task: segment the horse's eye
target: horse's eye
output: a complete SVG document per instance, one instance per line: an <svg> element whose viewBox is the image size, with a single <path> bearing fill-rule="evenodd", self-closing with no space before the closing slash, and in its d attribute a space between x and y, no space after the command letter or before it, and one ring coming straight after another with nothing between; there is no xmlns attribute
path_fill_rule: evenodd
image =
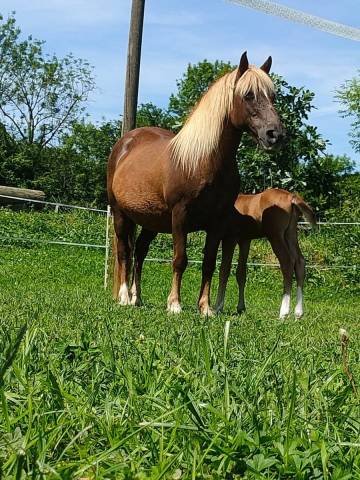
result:
<svg viewBox="0 0 360 480"><path fill-rule="evenodd" d="M250 101L255 99L255 97L254 93L250 91L250 92L247 93L245 97L246 100Z"/></svg>

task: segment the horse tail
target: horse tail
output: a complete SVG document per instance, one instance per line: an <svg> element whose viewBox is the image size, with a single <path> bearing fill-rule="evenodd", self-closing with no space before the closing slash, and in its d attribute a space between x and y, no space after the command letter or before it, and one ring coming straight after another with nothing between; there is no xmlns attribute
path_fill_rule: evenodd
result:
<svg viewBox="0 0 360 480"><path fill-rule="evenodd" d="M317 223L315 215L312 209L308 203L304 201L304 200L301 196L297 194L293 194L293 196L291 202L297 209L299 213L303 215L305 219L309 222L312 227L315 227Z"/></svg>
<svg viewBox="0 0 360 480"><path fill-rule="evenodd" d="M118 243L116 231L114 227L113 238L113 253L112 257L113 259L113 286L112 291L113 297L116 301L118 298L120 286L119 267L119 265L117 251L117 241Z"/></svg>

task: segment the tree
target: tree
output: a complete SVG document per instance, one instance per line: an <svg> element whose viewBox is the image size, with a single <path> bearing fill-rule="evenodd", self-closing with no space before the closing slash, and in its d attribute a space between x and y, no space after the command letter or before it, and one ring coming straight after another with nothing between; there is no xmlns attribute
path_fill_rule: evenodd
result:
<svg viewBox="0 0 360 480"><path fill-rule="evenodd" d="M328 154L315 157L308 162L302 173L305 185L304 190L306 193L306 199L312 206L316 207L319 211L324 212L331 208L336 208L340 205L342 197L342 191L343 179L348 176L353 171L354 163L347 155L337 156Z"/></svg>
<svg viewBox="0 0 360 480"><path fill-rule="evenodd" d="M36 144L41 148L57 140L62 133L74 122L84 110L84 103L95 86L91 68L87 62L81 59L76 59L70 54L61 59L45 54L43 50L45 42L33 39L30 35L26 40L20 40L20 30L16 25L14 16L10 16L5 22L0 15L0 63L0 119L12 135L26 144Z"/></svg>
<svg viewBox="0 0 360 480"><path fill-rule="evenodd" d="M339 112L345 117L351 117L353 120L352 125L352 130L350 133L351 139L352 137L351 144L356 152L360 153L360 69L358 72L358 76L346 82L340 87L336 94L336 97L339 102L343 104L343 109Z"/></svg>
<svg viewBox="0 0 360 480"><path fill-rule="evenodd" d="M150 103L141 104L137 111L137 127L152 126L156 126L161 128L170 129L172 128L174 120L168 111L165 110L154 105L153 103L149 102Z"/></svg>

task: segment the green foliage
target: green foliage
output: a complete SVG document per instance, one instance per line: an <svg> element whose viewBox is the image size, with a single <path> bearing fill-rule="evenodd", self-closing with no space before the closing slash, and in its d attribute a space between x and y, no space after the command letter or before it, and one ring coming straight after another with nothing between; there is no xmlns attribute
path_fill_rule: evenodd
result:
<svg viewBox="0 0 360 480"><path fill-rule="evenodd" d="M87 100L89 94L95 86L91 68L86 61L74 58L71 54L61 59L43 53L44 42L34 39L30 36L25 40L20 40L20 30L16 25L15 19L12 15L5 21L0 17L0 118L12 135L27 144L36 144L42 147L56 141L61 133L67 130L71 124L84 110L83 102Z"/></svg>
<svg viewBox="0 0 360 480"><path fill-rule="evenodd" d="M173 124L173 119L171 115L167 111L156 106L150 102L148 103L142 104L138 107L136 120L137 122L137 127L141 127L150 126L158 127L166 129L171 129Z"/></svg>
<svg viewBox="0 0 360 480"><path fill-rule="evenodd" d="M343 85L340 88L337 92L336 97L339 102L343 104L343 108L340 113L346 117L350 117L353 119L352 128L350 135L352 139L351 142L356 152L360 152L360 71L358 71L358 76L348 81Z"/></svg>
<svg viewBox="0 0 360 480"><path fill-rule="evenodd" d="M342 179L352 171L354 167L354 163L350 158L345 155L343 156L325 155L316 157L310 160L302 172L302 177L305 185L304 190L306 198L309 202L321 212L325 212L332 208L337 208L341 202L341 198L343 194L342 189ZM353 198L356 204L357 199Z"/></svg>
<svg viewBox="0 0 360 480"><path fill-rule="evenodd" d="M337 186L339 202L339 208L329 209L327 213L328 218L331 218L340 220L357 222L360 218L360 173L355 173L346 175L338 179Z"/></svg>

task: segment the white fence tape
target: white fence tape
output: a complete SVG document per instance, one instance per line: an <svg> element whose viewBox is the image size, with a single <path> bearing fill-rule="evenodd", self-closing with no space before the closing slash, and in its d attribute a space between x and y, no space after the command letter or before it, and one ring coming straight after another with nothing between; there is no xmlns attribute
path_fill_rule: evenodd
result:
<svg viewBox="0 0 360 480"><path fill-rule="evenodd" d="M108 284L108 269L110 245L110 238L109 234L111 214L110 205L106 210L88 207L36 200L16 197L4 195L0 195L0 197L28 202L54 206L57 213L59 207L97 212L106 214L106 222L105 245L71 242L56 240L49 240L32 238L12 237L2 237L1 241L5 240L22 242L73 246L77 247L98 248L105 249L104 285L105 290ZM306 267L309 268L315 268L319 270L348 269L359 269L360 265L332 265L326 266L313 264ZM322 222L320 221L316 223L320 226L360 226L360 222ZM248 266L278 268L279 264L248 262ZM155 258L146 258L144 261L162 263L171 263L173 259ZM202 260L189 259L189 264L201 264ZM308 225L308 222L298 222L299 225Z"/></svg>
<svg viewBox="0 0 360 480"><path fill-rule="evenodd" d="M78 247L99 248L106 249L104 276L104 287L106 290L108 283L108 269L109 247L109 241L106 245L96 244L92 244L58 241L45 240L29 238L11 237L3 237L2 240L9 240L22 242L46 244L63 245L74 246ZM307 268L315 268L321 270L344 269L356 269L360 268L360 265L331 265L327 266L312 264L306 265ZM247 265L257 267L266 267L279 268L279 263L266 263L248 262ZM172 258L157 258L147 257L144 261L158 263L165 263L172 264ZM187 260L189 264L202 264L202 260L191 259ZM236 266L238 264L233 261L232 265ZM220 260L215 263L220 264Z"/></svg>

